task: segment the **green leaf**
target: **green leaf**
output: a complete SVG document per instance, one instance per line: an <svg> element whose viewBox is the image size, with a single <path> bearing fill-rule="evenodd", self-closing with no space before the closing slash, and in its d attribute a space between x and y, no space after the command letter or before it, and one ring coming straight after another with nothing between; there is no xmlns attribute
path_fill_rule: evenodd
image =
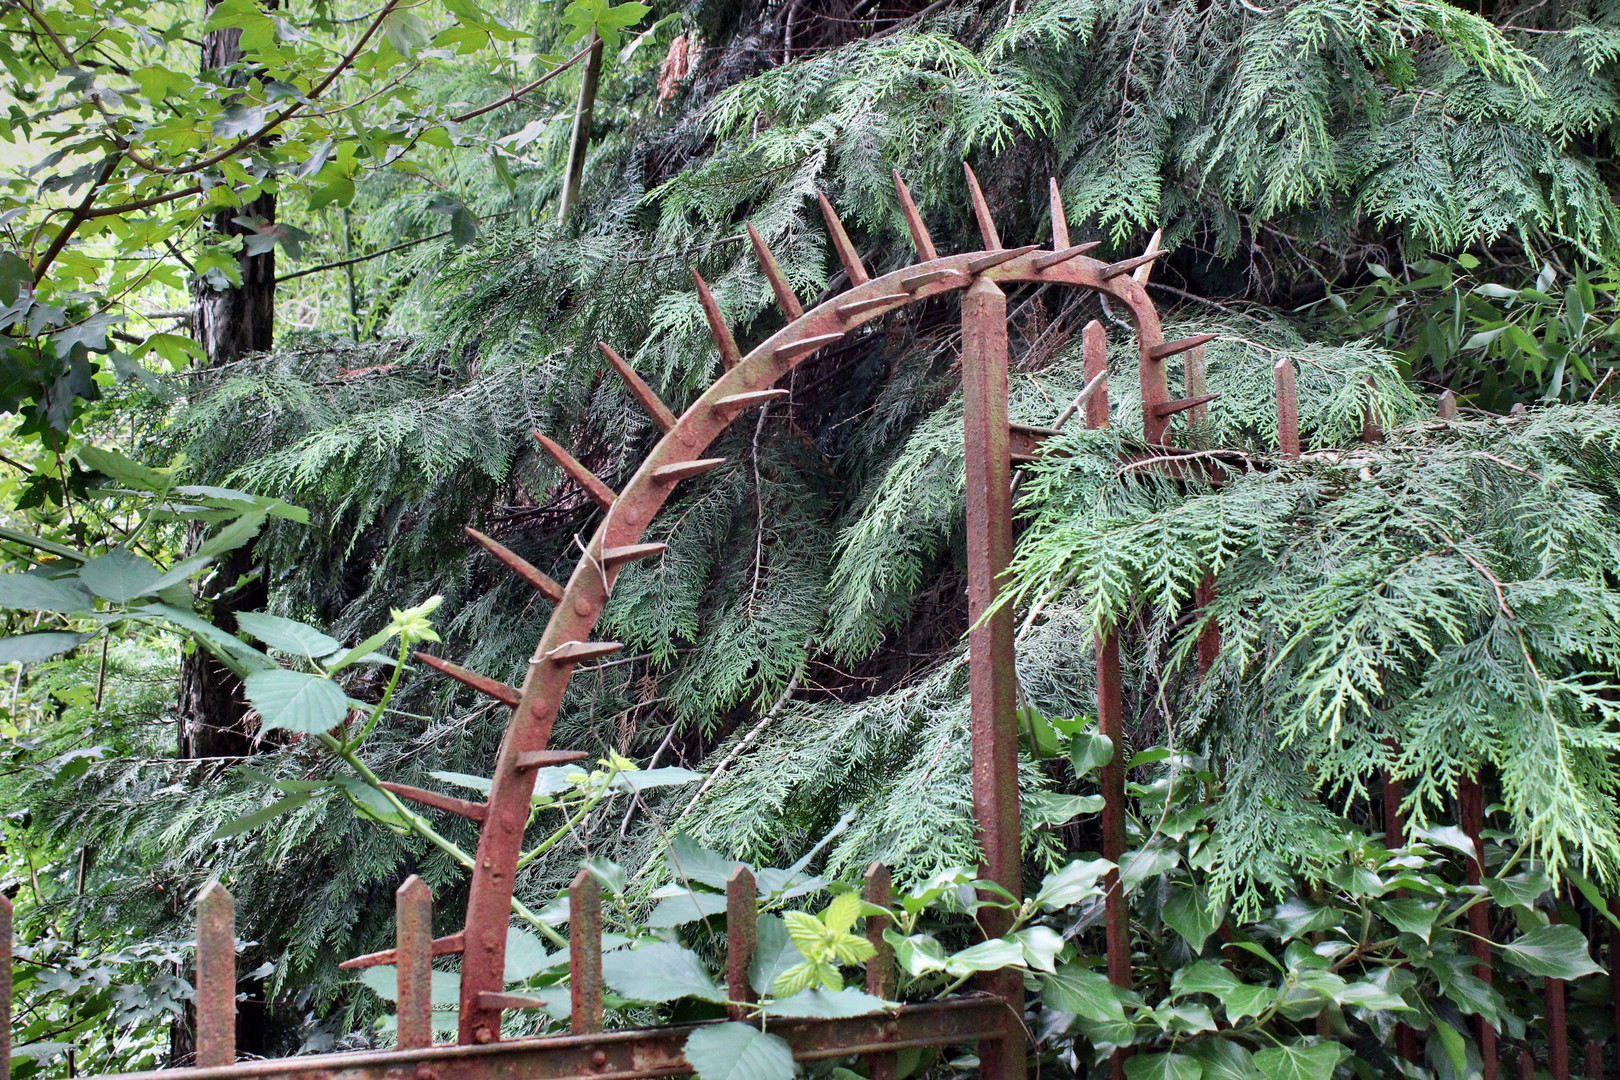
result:
<svg viewBox="0 0 1620 1080"><path fill-rule="evenodd" d="M419 16L410 10L396 9L387 15L384 28L388 41L401 56L408 58L414 55L416 51L430 43L433 37L432 28Z"/></svg>
<svg viewBox="0 0 1620 1080"><path fill-rule="evenodd" d="M1107 736L1094 729L1074 736L1071 745L1070 756L1077 778L1082 778L1093 770L1109 764L1113 760L1114 750L1112 742Z"/></svg>
<svg viewBox="0 0 1620 1080"><path fill-rule="evenodd" d="M217 655L225 654L241 667L269 669L276 667L271 660L252 646L223 631L193 614L170 605L158 603L147 603L130 610L132 614L161 621L186 632Z"/></svg>
<svg viewBox="0 0 1620 1080"><path fill-rule="evenodd" d="M1552 888L1552 882L1546 874L1538 869L1504 878L1494 877L1484 879L1484 884L1497 904L1506 907L1520 906L1532 910L1537 900Z"/></svg>
<svg viewBox="0 0 1620 1080"><path fill-rule="evenodd" d="M31 573L0 574L0 608L15 610L66 613L82 612L91 609L91 597L70 578L55 580Z"/></svg>
<svg viewBox="0 0 1620 1080"><path fill-rule="evenodd" d="M972 972L998 970L1005 967L1022 965L1024 956L1022 948L1018 942L1007 938L994 938L979 943L949 956L947 960L947 971L954 975L960 975Z"/></svg>
<svg viewBox="0 0 1620 1080"><path fill-rule="evenodd" d="M1242 984L1218 994L1226 1012L1229 1023L1235 1024L1245 1016L1258 1016L1271 1007L1277 999L1277 990L1270 986Z"/></svg>
<svg viewBox="0 0 1620 1080"><path fill-rule="evenodd" d="M894 947L896 960L900 967L915 978L932 971L941 971L947 968L947 959L942 945L932 935L922 934L904 936L891 929L885 931L884 938Z"/></svg>
<svg viewBox="0 0 1620 1080"><path fill-rule="evenodd" d="M478 223L476 218L462 201L446 194L436 194L428 203L426 209L430 212L446 215L449 219L452 244L457 247L464 246L476 239L478 232Z"/></svg>
<svg viewBox="0 0 1620 1080"><path fill-rule="evenodd" d="M249 700L260 714L262 729L269 730L281 728L311 734L328 731L343 720L349 708L346 696L334 681L315 675L279 669L250 673L244 684Z"/></svg>
<svg viewBox="0 0 1620 1080"><path fill-rule="evenodd" d="M521 927L509 926L507 933L504 962L504 981L508 983L518 983L526 981L547 968L549 955L545 946L536 935Z"/></svg>
<svg viewBox="0 0 1620 1080"><path fill-rule="evenodd" d="M1350 984L1335 995L1338 1004L1355 1006L1377 1011L1409 1010L1410 1008L1400 996L1371 981L1361 981Z"/></svg>
<svg viewBox="0 0 1620 1080"><path fill-rule="evenodd" d="M767 1003L762 1010L765 1015L784 1017L839 1018L866 1015L882 1011L888 1006L882 999L853 988L831 991L817 988L802 991L790 997Z"/></svg>
<svg viewBox="0 0 1620 1080"><path fill-rule="evenodd" d="M10 249L0 249L0 307L9 307L16 302L24 286L33 287L33 273L27 262Z"/></svg>
<svg viewBox="0 0 1620 1080"><path fill-rule="evenodd" d="M1094 896L1101 895L1102 890L1098 885L1099 880L1115 867L1108 859L1075 860L1046 877L1035 898L1035 903L1048 910L1053 910L1071 905Z"/></svg>
<svg viewBox="0 0 1620 1080"><path fill-rule="evenodd" d="M619 896L624 892L625 876L623 868L612 860L604 856L592 856L584 860L583 867L590 876L596 879L611 896Z"/></svg>
<svg viewBox="0 0 1620 1080"><path fill-rule="evenodd" d="M380 965L364 969L358 977L358 981L369 988L384 1000L392 1002L397 1000L397 968L392 965ZM434 970L431 974L431 999L433 1006L458 1005L460 996L460 977L458 973Z"/></svg>
<svg viewBox="0 0 1620 1080"><path fill-rule="evenodd" d="M116 549L88 561L80 570L79 577L84 586L96 594L114 603L125 603L149 592L154 584L163 576L161 570L151 562L122 548Z"/></svg>
<svg viewBox="0 0 1620 1080"><path fill-rule="evenodd" d="M655 769L621 772L614 778L613 786L621 790L642 791L665 786L677 786L703 779L705 774L678 767L665 767Z"/></svg>
<svg viewBox="0 0 1620 1080"><path fill-rule="evenodd" d="M1121 870L1121 880L1127 891L1144 880L1175 868L1180 862L1180 853L1175 847L1155 839L1144 847L1129 853L1124 857Z"/></svg>
<svg viewBox="0 0 1620 1080"><path fill-rule="evenodd" d="M627 999L646 1002L663 1002L688 997L723 1003L727 996L714 982L696 954L674 943L659 942L638 948L618 950L603 956L603 977L608 986Z"/></svg>
<svg viewBox="0 0 1620 1080"><path fill-rule="evenodd" d="M75 453L79 461L89 468L110 478L127 487L140 489L160 494L169 489L173 481L173 472L166 469L155 469L141 464L116 451L86 444L78 447Z"/></svg>
<svg viewBox="0 0 1620 1080"><path fill-rule="evenodd" d="M1308 1044L1297 1042L1292 1044L1261 1050L1254 1055L1254 1064L1268 1080L1330 1080L1341 1055L1341 1047L1337 1044Z"/></svg>
<svg viewBox="0 0 1620 1080"><path fill-rule="evenodd" d="M314 793L301 793L287 796L260 810L235 819L223 825L215 831L211 839L217 840L241 834L256 828L277 817L296 809L309 801Z"/></svg>
<svg viewBox="0 0 1620 1080"><path fill-rule="evenodd" d="M1186 1047L1187 1054L1197 1059L1203 1067L1203 1080L1253 1080L1256 1072L1251 1052L1230 1039L1220 1038L1204 1038L1196 1040Z"/></svg>
<svg viewBox="0 0 1620 1080"><path fill-rule="evenodd" d="M1172 890L1161 911L1161 916L1165 924L1178 933L1187 943L1195 955L1202 951L1205 943L1218 927L1221 914L1201 890L1189 887L1177 886Z"/></svg>
<svg viewBox="0 0 1620 1080"><path fill-rule="evenodd" d="M1042 999L1049 1008L1079 1016L1100 1023L1124 1023L1125 1017L1123 1005L1105 975L1088 969L1076 962L1059 966L1057 972L1040 978Z"/></svg>
<svg viewBox="0 0 1620 1080"><path fill-rule="evenodd" d="M781 918L776 915L761 915L756 923L756 947L749 974L750 984L758 995L770 994L782 974L804 959L793 943Z"/></svg>
<svg viewBox="0 0 1620 1080"><path fill-rule="evenodd" d="M301 622L261 612L239 612L236 617L239 627L271 648L312 660L331 655L341 647L337 640Z"/></svg>
<svg viewBox="0 0 1620 1080"><path fill-rule="evenodd" d="M1446 1022L1437 1020L1431 1028L1439 1039L1442 1047L1457 1075L1467 1075L1467 1052L1464 1037Z"/></svg>
<svg viewBox="0 0 1620 1080"><path fill-rule="evenodd" d="M1568 924L1552 924L1539 927L1508 944L1500 946L1503 955L1517 967L1529 974L1548 978L1575 979L1603 971L1590 958L1587 941L1578 928Z"/></svg>
<svg viewBox="0 0 1620 1080"><path fill-rule="evenodd" d="M722 890L727 888L730 875L743 863L727 858L700 845L688 835L680 834L673 838L663 858L673 880L694 882Z"/></svg>
<svg viewBox="0 0 1620 1080"><path fill-rule="evenodd" d="M1138 1053L1126 1060L1125 1069L1127 1080L1200 1080L1202 1073L1202 1063L1197 1059L1188 1055L1176 1053Z"/></svg>
<svg viewBox="0 0 1620 1080"><path fill-rule="evenodd" d="M846 933L853 929L861 910L861 900L859 894L854 892L846 892L834 897L820 917L826 927L836 932Z"/></svg>
<svg viewBox="0 0 1620 1080"><path fill-rule="evenodd" d="M790 1047L783 1039L738 1021L698 1027L685 1041L684 1055L700 1080L791 1080L798 1070Z"/></svg>
<svg viewBox="0 0 1620 1080"><path fill-rule="evenodd" d="M1240 985L1239 979L1222 965L1209 961L1199 961L1176 972L1172 979L1171 986L1172 994L1205 993L1221 996Z"/></svg>
<svg viewBox="0 0 1620 1080"><path fill-rule="evenodd" d="M1375 902L1374 908L1402 932L1413 934L1421 938L1425 943L1429 942L1434 922L1438 914L1438 903L1411 898Z"/></svg>
<svg viewBox="0 0 1620 1080"><path fill-rule="evenodd" d="M1035 925L1016 932L1013 936L1022 949L1024 962L1032 969L1055 973L1054 959L1063 948L1065 942L1057 932L1046 926Z"/></svg>
<svg viewBox="0 0 1620 1080"><path fill-rule="evenodd" d="M88 635L63 632L37 632L0 638L0 664L19 663L32 663L46 660L68 651L87 639Z"/></svg>
<svg viewBox="0 0 1620 1080"><path fill-rule="evenodd" d="M646 919L646 925L653 928L671 928L687 924L726 911L727 898L722 894L691 891L684 891L678 895L667 897L660 901Z"/></svg>

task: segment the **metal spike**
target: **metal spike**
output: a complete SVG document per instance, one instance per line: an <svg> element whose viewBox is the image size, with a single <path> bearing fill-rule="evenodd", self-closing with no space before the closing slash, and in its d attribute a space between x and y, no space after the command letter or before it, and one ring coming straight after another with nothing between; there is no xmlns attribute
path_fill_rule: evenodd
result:
<svg viewBox="0 0 1620 1080"><path fill-rule="evenodd" d="M1049 181L1049 195L1053 230L1054 252L1061 252L1070 247L1068 225L1059 186L1054 176ZM1041 268L1038 262L1036 268Z"/></svg>
<svg viewBox="0 0 1620 1080"><path fill-rule="evenodd" d="M1160 250L1160 244L1162 237L1162 228L1155 230L1144 250L1144 255L1157 254ZM1134 280L1139 284L1145 285L1151 272L1152 264L1147 262L1135 270L1133 274Z"/></svg>
<svg viewBox="0 0 1620 1080"><path fill-rule="evenodd" d="M1277 407L1279 452L1281 456L1294 459L1300 456L1300 438L1297 389L1294 367L1287 357L1280 358L1274 368L1274 378Z"/></svg>
<svg viewBox="0 0 1620 1080"><path fill-rule="evenodd" d="M200 1069L234 1065L236 1058L236 967L234 901L230 893L216 880L206 885L196 900L197 924L197 946L194 1002L196 1006L195 1063Z"/></svg>
<svg viewBox="0 0 1620 1080"><path fill-rule="evenodd" d="M753 874L746 865L738 865L727 878L726 935L726 963L728 1014L733 1020L745 1020L748 1014L748 1004L757 1000L748 977L757 945L758 910L756 881Z"/></svg>
<svg viewBox="0 0 1620 1080"><path fill-rule="evenodd" d="M726 458L701 459L659 467L652 472L652 479L656 482L672 485L684 479L704 474L716 468L725 462Z"/></svg>
<svg viewBox="0 0 1620 1080"><path fill-rule="evenodd" d="M776 350L774 354L775 358L784 361L795 359L807 355L842 339L843 333L831 333L805 338Z"/></svg>
<svg viewBox="0 0 1620 1080"><path fill-rule="evenodd" d="M989 209L976 176L970 165L964 160L963 165L969 189L970 197L986 249L999 249L1003 246Z"/></svg>
<svg viewBox="0 0 1620 1080"><path fill-rule="evenodd" d="M1033 269L1042 270L1068 261L1098 247L1103 241L1095 240L1069 247L1036 257L1032 262Z"/></svg>
<svg viewBox="0 0 1620 1080"><path fill-rule="evenodd" d="M927 262L938 258L937 252L907 186L904 182L898 169L893 169L893 177L903 213L909 228L920 261Z"/></svg>
<svg viewBox="0 0 1620 1080"><path fill-rule="evenodd" d="M778 303L789 321L799 318L803 313L802 307L775 258L754 226L750 223L746 226L757 257L776 297Z"/></svg>
<svg viewBox="0 0 1620 1080"><path fill-rule="evenodd" d="M395 964L398 958L398 949L389 949L353 958L340 963L338 968L348 970ZM431 955L435 957L447 955L457 955L464 951L465 934L463 930L447 936L433 940L431 944Z"/></svg>
<svg viewBox="0 0 1620 1080"><path fill-rule="evenodd" d="M1211 402L1221 397L1221 393L1213 393L1161 403L1153 406L1152 411L1153 415L1162 418Z"/></svg>
<svg viewBox="0 0 1620 1080"><path fill-rule="evenodd" d="M740 353L726 321L704 280L694 268L692 275L696 285L701 305L720 353L725 370L729 370L737 364L741 357Z"/></svg>
<svg viewBox="0 0 1620 1080"><path fill-rule="evenodd" d="M1440 395L1438 406L1438 415L1441 420L1457 420L1459 413L1455 393L1448 389Z"/></svg>
<svg viewBox="0 0 1620 1080"><path fill-rule="evenodd" d="M839 218L824 194L818 191L817 196L819 204L837 253L853 287L866 283L870 279Z"/></svg>
<svg viewBox="0 0 1620 1080"><path fill-rule="evenodd" d="M396 989L397 1047L405 1050L426 1048L432 1045L431 955L432 892L420 876L411 874L396 892Z"/></svg>
<svg viewBox="0 0 1620 1080"><path fill-rule="evenodd" d="M412 654L415 659L456 680L511 707L515 707L520 699L520 693L517 689L427 653L418 651Z"/></svg>
<svg viewBox="0 0 1620 1080"><path fill-rule="evenodd" d="M544 998L534 995L500 991L480 991L477 996L477 1004L480 1009L495 1010L520 1009L545 1009L550 1006Z"/></svg>
<svg viewBox="0 0 1620 1080"><path fill-rule="evenodd" d="M789 392L783 389L763 390L724 396L712 403L714 408L724 410L740 410L764 404L787 397Z"/></svg>
<svg viewBox="0 0 1620 1080"><path fill-rule="evenodd" d="M970 260L967 264L968 273L976 274L1039 249L1041 245L1028 245L1021 247L1002 250Z"/></svg>
<svg viewBox="0 0 1620 1080"><path fill-rule="evenodd" d="M470 820L481 822L486 818L488 811L487 804L474 802L402 784L390 782L381 782L377 785L404 799L461 816Z"/></svg>
<svg viewBox="0 0 1620 1080"><path fill-rule="evenodd" d="M1149 350L1149 358L1158 361L1188 351L1215 339L1218 335L1212 334L1199 334L1153 346Z"/></svg>
<svg viewBox="0 0 1620 1080"><path fill-rule="evenodd" d="M580 485L593 500L604 509L611 509L617 497L613 491L558 444L538 431L533 431L533 435L540 445L573 480Z"/></svg>
<svg viewBox="0 0 1620 1080"><path fill-rule="evenodd" d="M601 554L602 562L609 567L619 566L631 562L661 554L668 549L667 543L641 543L603 549Z"/></svg>
<svg viewBox="0 0 1620 1080"><path fill-rule="evenodd" d="M580 1035L601 1031L603 1004L601 885L587 870L581 869L573 881L568 892L570 916L570 958L571 1034Z"/></svg>
<svg viewBox="0 0 1620 1080"><path fill-rule="evenodd" d="M900 287L910 292L914 291L934 282L953 277L961 277L965 276L959 271L951 269L938 269L900 279Z"/></svg>
<svg viewBox="0 0 1620 1080"><path fill-rule="evenodd" d="M492 554L497 559L554 603L560 602L563 595L562 586L512 551L476 529L467 526L466 533Z"/></svg>
<svg viewBox="0 0 1620 1080"><path fill-rule="evenodd" d="M598 658L618 652L623 648L622 643L608 642L570 641L562 644L552 649L545 655L545 659L557 663L575 663Z"/></svg>
<svg viewBox="0 0 1620 1080"><path fill-rule="evenodd" d="M835 309L840 318L847 320L869 311L909 301L912 297L908 291L881 295L864 300L854 301L840 305Z"/></svg>
<svg viewBox="0 0 1620 1080"><path fill-rule="evenodd" d="M1099 276L1105 280L1131 273L1138 268L1155 260L1167 253L1162 251L1156 251L1132 258L1113 263L1105 267Z"/></svg>
<svg viewBox="0 0 1620 1080"><path fill-rule="evenodd" d="M668 432L675 426L677 419L647 383L639 377L632 367L609 346L599 341L599 348L636 398L662 431Z"/></svg>
<svg viewBox="0 0 1620 1080"><path fill-rule="evenodd" d="M575 762L590 757L587 752L577 751L537 750L520 752L515 761L515 767L520 770L548 767Z"/></svg>

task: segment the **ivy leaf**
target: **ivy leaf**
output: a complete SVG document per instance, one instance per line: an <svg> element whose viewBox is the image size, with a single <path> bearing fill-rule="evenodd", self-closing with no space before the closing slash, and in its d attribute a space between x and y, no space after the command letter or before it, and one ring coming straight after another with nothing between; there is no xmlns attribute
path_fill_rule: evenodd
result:
<svg viewBox="0 0 1620 1080"><path fill-rule="evenodd" d="M1032 969L1055 973L1054 959L1065 945L1062 937L1049 927L1037 925L1019 931L1012 936L1021 946L1024 962Z"/></svg>
<svg viewBox="0 0 1620 1080"><path fill-rule="evenodd" d="M1237 977L1221 965L1208 961L1199 961L1176 972L1171 982L1172 994L1197 993L1208 993L1219 997L1241 985Z"/></svg>
<svg viewBox="0 0 1620 1080"><path fill-rule="evenodd" d="M1194 955L1201 952L1207 939L1214 933L1219 923L1220 914L1202 890L1189 887L1175 887L1166 901L1161 913L1164 923L1179 934L1187 943Z"/></svg>
<svg viewBox="0 0 1620 1080"><path fill-rule="evenodd" d="M72 649L86 639L87 635L63 632L39 632L0 638L0 664L17 663L32 663L46 660Z"/></svg>
<svg viewBox="0 0 1620 1080"><path fill-rule="evenodd" d="M1529 974L1548 978L1575 979L1603 971L1590 958L1586 939L1577 927L1567 924L1553 924L1539 927L1510 943L1500 947L1503 954L1513 964Z"/></svg>
<svg viewBox="0 0 1620 1080"><path fill-rule="evenodd" d="M244 683L249 700L260 714L262 729L267 730L281 728L311 734L328 731L342 721L348 710L348 702L344 693L333 681L316 675L279 669L252 672Z"/></svg>
<svg viewBox="0 0 1620 1080"><path fill-rule="evenodd" d="M947 961L947 971L958 976L972 972L991 971L1011 966L1022 966L1024 958L1023 949L1017 941L1007 938L993 938L952 954Z"/></svg>
<svg viewBox="0 0 1620 1080"><path fill-rule="evenodd" d="M1231 988L1218 994L1226 1012L1229 1023L1235 1024L1245 1016L1258 1016L1271 1006L1276 1000L1277 992L1273 987L1267 986L1243 984Z"/></svg>
<svg viewBox="0 0 1620 1080"><path fill-rule="evenodd" d="M1227 1038L1203 1038L1195 1041L1186 1048L1189 1056L1197 1059L1202 1066L1204 1080L1252 1080L1256 1071L1252 1055L1248 1050Z"/></svg>
<svg viewBox="0 0 1620 1080"><path fill-rule="evenodd" d="M1202 1062L1188 1055L1176 1053L1153 1053L1149 1054L1138 1054L1126 1060L1125 1069L1127 1080L1200 1080L1202 1073Z"/></svg>
<svg viewBox="0 0 1620 1080"><path fill-rule="evenodd" d="M1098 731L1094 730L1075 735L1072 740L1070 756L1077 778L1082 778L1093 770L1109 764L1113 760L1114 750L1112 742L1109 738Z"/></svg>
<svg viewBox="0 0 1620 1080"><path fill-rule="evenodd" d="M1313 1044L1295 1043L1262 1050L1254 1055L1254 1064L1268 1080L1330 1080L1341 1055L1341 1047L1337 1044Z"/></svg>
<svg viewBox="0 0 1620 1080"><path fill-rule="evenodd" d="M162 576L162 571L153 563L122 548L116 549L88 561L79 571L80 581L95 594L115 603L125 603L147 593Z"/></svg>
<svg viewBox="0 0 1620 1080"><path fill-rule="evenodd" d="M779 1037L738 1021L700 1027L689 1036L684 1047L684 1055L700 1080L791 1080L798 1070L789 1045Z"/></svg>
<svg viewBox="0 0 1620 1080"><path fill-rule="evenodd" d="M627 999L646 1002L664 1002L686 997L723 1003L727 996L715 983L696 955L689 950L671 942L659 942L634 949L617 950L603 957L603 979L610 987Z"/></svg>
<svg viewBox="0 0 1620 1080"><path fill-rule="evenodd" d="M342 648L338 641L308 625L291 619L260 612L239 612L236 617L239 627L271 648L312 660L330 655Z"/></svg>
<svg viewBox="0 0 1620 1080"><path fill-rule="evenodd" d="M1483 882L1494 900L1499 906L1533 908L1537 899L1553 887L1550 878L1542 871L1535 870L1505 878L1489 877Z"/></svg>
<svg viewBox="0 0 1620 1080"><path fill-rule="evenodd" d="M1107 859L1088 860L1078 860L1047 876L1035 898L1035 903L1049 911L1068 906L1103 893L1097 882L1116 865Z"/></svg>
<svg viewBox="0 0 1620 1080"><path fill-rule="evenodd" d="M1125 1015L1123 1005L1105 975L1088 969L1077 963L1063 964L1055 973L1041 977L1042 1000L1050 1008L1082 1017L1100 1023L1125 1023Z"/></svg>
<svg viewBox="0 0 1620 1080"><path fill-rule="evenodd" d="M846 988L836 991L814 988L766 1004L761 1011L767 1016L822 1018L841 1018L872 1014L883 1010L888 1006L882 999L853 988Z"/></svg>
<svg viewBox="0 0 1620 1080"><path fill-rule="evenodd" d="M1438 913L1438 904L1413 898L1404 898L1378 902L1373 906L1392 924L1403 932L1416 935L1426 943L1430 940L1433 925Z"/></svg>

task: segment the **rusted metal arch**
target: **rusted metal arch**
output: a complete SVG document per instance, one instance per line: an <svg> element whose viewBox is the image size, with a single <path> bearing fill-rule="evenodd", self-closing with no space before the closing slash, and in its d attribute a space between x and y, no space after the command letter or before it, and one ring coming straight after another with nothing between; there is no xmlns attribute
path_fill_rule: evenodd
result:
<svg viewBox="0 0 1620 1080"><path fill-rule="evenodd" d="M1002 247L971 171L968 180L987 247L975 252L936 257L870 280L829 204L821 199L828 226L854 287L804 313L757 233L754 244L789 323L741 357L701 277L698 291L727 370L677 419L623 361L604 344L603 352L665 432L621 492L615 494L551 441L536 433L543 447L606 511L568 582L561 589L484 536L477 539L557 603L522 681L496 763L488 803L476 809L482 823L463 939L442 951L462 951L460 1042L487 1043L499 1039L501 1009L480 1004L480 995L503 990L504 953L516 872L538 767L563 757L547 750L552 728L571 674L579 662L618 651L618 643L592 641L590 635L621 569L631 561L660 553L664 545L642 544L641 538L679 481L722 464L699 456L741 413L788 395L771 387L801 362L850 331L902 307L970 287L976 282L1057 284L1086 289L1109 298L1127 312L1138 337L1145 428L1150 442L1161 442L1172 412L1163 361L1204 339L1164 344L1156 309L1132 271L1152 261L1156 253L1107 265L1080 252L1095 245L1069 246L1060 202L1054 197L1055 249ZM901 197L919 252L932 257L932 244L902 183ZM446 673L478 686L471 674L441 666ZM502 687L494 696L510 702L513 692Z"/></svg>

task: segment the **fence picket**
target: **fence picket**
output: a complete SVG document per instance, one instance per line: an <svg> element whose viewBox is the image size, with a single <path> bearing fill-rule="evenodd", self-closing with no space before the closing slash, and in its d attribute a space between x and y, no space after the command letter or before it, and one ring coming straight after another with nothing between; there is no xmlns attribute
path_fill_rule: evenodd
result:
<svg viewBox="0 0 1620 1080"><path fill-rule="evenodd" d="M581 870L570 886L570 959L571 1031L575 1034L600 1032L603 1021L603 982L601 958L601 884L585 870Z"/></svg>
<svg viewBox="0 0 1620 1080"><path fill-rule="evenodd" d="M882 935L891 922L890 917L870 914L866 918L866 937L876 951L866 964L866 987L868 994L887 1000L894 988L894 963L893 948ZM865 901L887 910L891 901L891 876L887 867L875 861L865 874ZM894 1080L897 1070L897 1055L892 1052L867 1054L869 1080Z"/></svg>
<svg viewBox="0 0 1620 1080"><path fill-rule="evenodd" d="M0 894L0 1080L10 1080L12 987L12 922L13 910L12 901Z"/></svg>
<svg viewBox="0 0 1620 1080"><path fill-rule="evenodd" d="M748 975L757 945L757 893L755 877L746 866L738 866L727 879L727 907L726 911L727 945L726 971L729 1003L726 1010L732 1020L744 1020L748 1014L746 1003L756 1000Z"/></svg>
<svg viewBox="0 0 1620 1080"><path fill-rule="evenodd" d="M433 1043L431 978L432 936L432 891L420 877L413 874L396 890L396 966L397 988L396 1004L397 1042L400 1049L416 1049L430 1047Z"/></svg>
<svg viewBox="0 0 1620 1080"><path fill-rule="evenodd" d="M217 881L212 881L201 891L196 902L197 926L196 981L194 1000L196 1015L196 1065L203 1068L233 1065L236 1057L235 1036L236 963L235 948L234 902L230 893Z"/></svg>

